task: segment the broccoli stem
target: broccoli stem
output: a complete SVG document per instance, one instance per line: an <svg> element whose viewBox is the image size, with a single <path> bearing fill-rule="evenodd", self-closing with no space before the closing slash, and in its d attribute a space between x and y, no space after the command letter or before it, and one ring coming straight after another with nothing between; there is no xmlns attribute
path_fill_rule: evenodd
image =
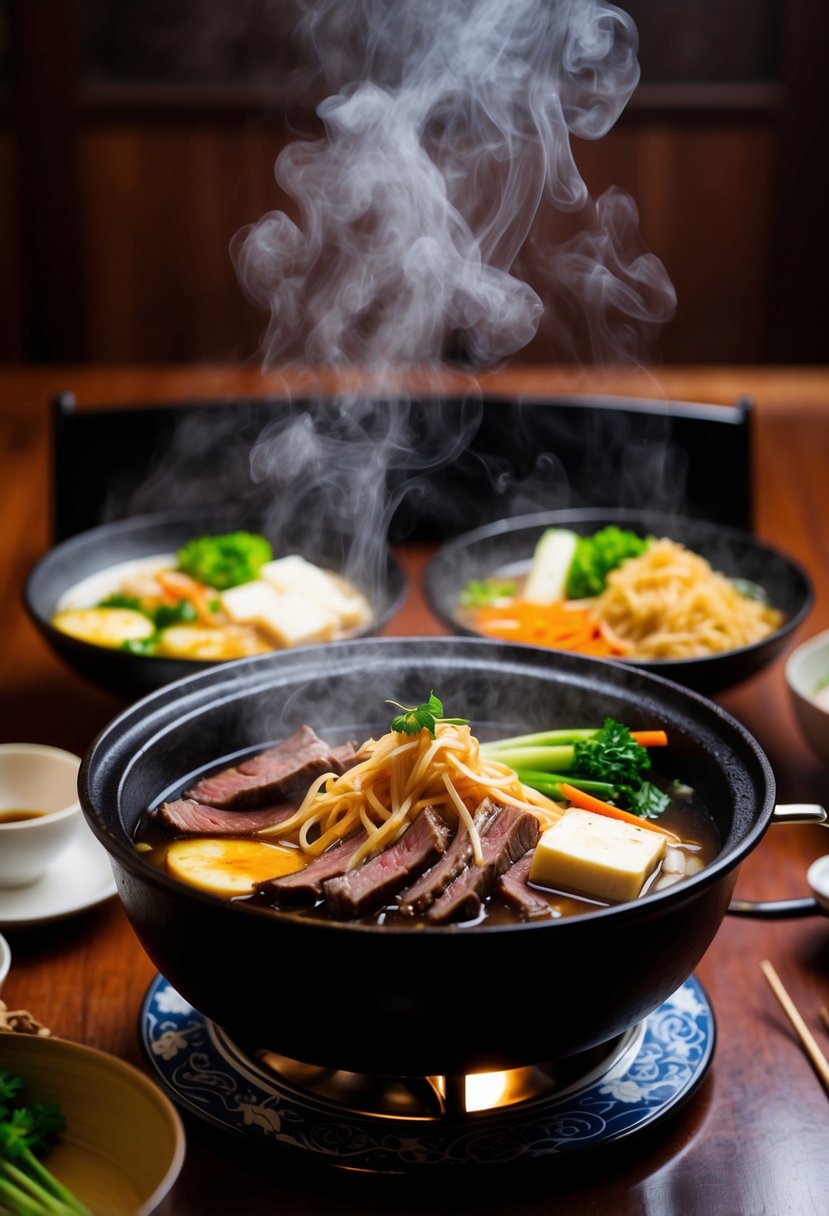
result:
<svg viewBox="0 0 829 1216"><path fill-rule="evenodd" d="M496 754L503 751L525 746L536 747L567 744L594 739L599 733L600 728L577 728L575 729L557 729L528 734L487 742L481 745L481 753L496 759Z"/></svg>

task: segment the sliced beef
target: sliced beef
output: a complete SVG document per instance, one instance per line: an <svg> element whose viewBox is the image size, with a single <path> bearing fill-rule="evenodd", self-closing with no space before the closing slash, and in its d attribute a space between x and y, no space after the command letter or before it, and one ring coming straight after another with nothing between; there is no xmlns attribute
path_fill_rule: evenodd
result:
<svg viewBox="0 0 829 1216"><path fill-rule="evenodd" d="M401 893L399 900L399 911L406 916L421 915L430 907L444 890L473 858L472 840L465 826L462 822L458 827L452 842L437 862ZM479 834L485 833L486 828L498 809L489 799L484 799L472 819Z"/></svg>
<svg viewBox="0 0 829 1216"><path fill-rule="evenodd" d="M185 798L162 804L152 815L153 821L166 830L178 835L248 835L279 823L290 817L297 808L297 802L283 802L249 811L230 811L206 805L192 799Z"/></svg>
<svg viewBox="0 0 829 1216"><path fill-rule="evenodd" d="M326 772L342 773L355 762L357 745L353 742L333 749L319 738L310 726L303 725L292 735L274 747L200 780L185 793L185 797L220 809L234 809L244 807L257 807L287 798L298 792L304 793L315 778Z"/></svg>
<svg viewBox="0 0 829 1216"><path fill-rule="evenodd" d="M257 891L266 896L274 908L307 906L314 905L323 895L323 881L339 876L344 873L353 854L366 838L365 832L362 831L327 850L303 870L280 878L270 879L258 884Z"/></svg>
<svg viewBox="0 0 829 1216"><path fill-rule="evenodd" d="M426 919L435 923L447 923L452 921L473 919L480 913L483 901L501 875L529 849L535 846L539 832L538 821L532 814L510 806L499 806L497 814L490 820L482 837L483 866L472 862L458 875L426 912Z"/></svg>
<svg viewBox="0 0 829 1216"><path fill-rule="evenodd" d="M499 878L495 886L495 894L506 903L517 910L527 919L536 919L544 917L552 917L554 914L552 906L528 884L529 874L535 849L530 849Z"/></svg>
<svg viewBox="0 0 829 1216"><path fill-rule="evenodd" d="M344 918L354 918L379 908L427 867L433 864L448 845L451 835L450 828L437 812L425 807L397 841L358 868L323 882L323 892L332 915Z"/></svg>

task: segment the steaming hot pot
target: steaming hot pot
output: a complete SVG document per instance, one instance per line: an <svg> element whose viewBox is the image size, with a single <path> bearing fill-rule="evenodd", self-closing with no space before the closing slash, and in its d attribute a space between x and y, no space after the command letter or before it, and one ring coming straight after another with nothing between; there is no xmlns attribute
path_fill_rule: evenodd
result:
<svg viewBox="0 0 829 1216"><path fill-rule="evenodd" d="M649 672L583 657L475 639L441 638L373 638L307 648L223 665L174 683L128 708L99 735L81 764L80 797L88 822L110 855L122 903L143 946L158 969L189 1003L236 1036L307 1062L363 1072L405 1075L444 1074L513 1067L570 1055L608 1041L648 1016L690 976L722 923L742 860L759 844L774 812L775 784L768 760L750 733L713 702ZM480 738L565 725L599 725L608 713L633 729L661 726L669 732L670 748L660 752L659 769L693 785L717 822L723 846L716 860L695 877L629 904L553 921L510 925L405 928L326 922L224 902L174 880L142 859L131 843L136 823L145 807L181 789L189 775L240 750L268 744L307 722L332 743L387 731L392 712L385 699L415 705L435 689L450 714L468 717Z"/></svg>

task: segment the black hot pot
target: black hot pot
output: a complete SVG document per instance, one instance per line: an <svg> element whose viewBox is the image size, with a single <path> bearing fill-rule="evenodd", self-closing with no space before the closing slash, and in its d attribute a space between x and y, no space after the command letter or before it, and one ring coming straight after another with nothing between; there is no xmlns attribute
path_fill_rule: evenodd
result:
<svg viewBox="0 0 829 1216"><path fill-rule="evenodd" d="M128 708L99 735L82 762L79 794L88 822L110 855L121 900L138 937L156 967L194 1008L238 1037L302 1061L355 1071L405 1075L446 1074L521 1066L571 1055L610 1040L650 1014L693 973L726 914L741 860L760 842L774 811L775 785L769 762L751 734L712 701L651 673L599 660L476 639L440 638L372 638L314 647L225 664L169 685ZM385 699L415 705L435 689L448 714L468 717L481 738L550 726L599 725L607 714L635 728L664 726L671 742L658 768L693 785L717 822L723 849L711 865L685 882L624 905L561 920L503 926L394 928L327 922L225 902L180 883L142 860L130 840L144 808L179 791L193 772L244 750L256 750L307 722L332 743L387 731L392 712Z"/></svg>

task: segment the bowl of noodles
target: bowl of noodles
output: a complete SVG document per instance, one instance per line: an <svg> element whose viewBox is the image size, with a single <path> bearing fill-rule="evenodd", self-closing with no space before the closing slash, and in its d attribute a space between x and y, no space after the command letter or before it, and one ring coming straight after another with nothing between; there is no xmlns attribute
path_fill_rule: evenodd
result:
<svg viewBox="0 0 829 1216"><path fill-rule="evenodd" d="M748 533L710 522L641 511L581 509L546 512L502 520L463 534L442 546L425 571L424 588L432 612L454 633L571 651L652 670L698 691L711 694L737 684L764 668L782 649L809 612L813 601L813 585L807 572L789 556Z"/></svg>

